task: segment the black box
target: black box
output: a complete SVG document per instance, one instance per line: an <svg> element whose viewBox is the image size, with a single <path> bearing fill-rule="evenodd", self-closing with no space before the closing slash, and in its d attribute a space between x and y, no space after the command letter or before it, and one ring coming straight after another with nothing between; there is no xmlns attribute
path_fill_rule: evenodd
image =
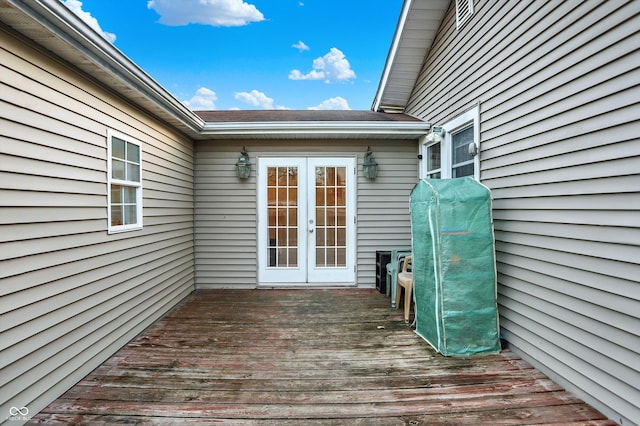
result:
<svg viewBox="0 0 640 426"><path fill-rule="evenodd" d="M387 284L387 270L386 265L390 262L391 258L391 251L376 251L376 289L381 293L386 294Z"/></svg>

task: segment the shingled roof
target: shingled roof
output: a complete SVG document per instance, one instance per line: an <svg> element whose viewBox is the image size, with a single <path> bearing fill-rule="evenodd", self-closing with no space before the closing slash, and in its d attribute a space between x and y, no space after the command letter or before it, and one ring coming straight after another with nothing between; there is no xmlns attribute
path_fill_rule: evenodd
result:
<svg viewBox="0 0 640 426"><path fill-rule="evenodd" d="M377 112L369 110L213 110L209 111L194 111L201 119L208 123L227 123L288 122L418 122L422 121L406 114L400 114Z"/></svg>

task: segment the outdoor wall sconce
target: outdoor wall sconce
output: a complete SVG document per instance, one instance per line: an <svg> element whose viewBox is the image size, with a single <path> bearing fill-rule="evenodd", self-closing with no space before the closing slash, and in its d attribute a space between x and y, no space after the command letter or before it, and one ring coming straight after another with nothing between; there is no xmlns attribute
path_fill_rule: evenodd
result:
<svg viewBox="0 0 640 426"><path fill-rule="evenodd" d="M368 147L364 159L363 166L363 170L364 176L368 179L376 179L378 170L378 165L374 157L370 147Z"/></svg>
<svg viewBox="0 0 640 426"><path fill-rule="evenodd" d="M241 179L245 179L249 178L251 171L251 166L250 159L248 155L244 146L243 147L239 158L235 165L236 167L236 171L237 177Z"/></svg>

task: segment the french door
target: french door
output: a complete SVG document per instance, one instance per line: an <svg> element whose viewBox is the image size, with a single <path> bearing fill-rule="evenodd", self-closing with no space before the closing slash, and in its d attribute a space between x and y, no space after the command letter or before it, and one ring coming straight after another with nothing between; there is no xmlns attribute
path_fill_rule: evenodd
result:
<svg viewBox="0 0 640 426"><path fill-rule="evenodd" d="M355 158L344 158L311 157L307 158L258 158L258 280L260 285L280 284L293 285L322 284L354 284L355 277Z"/></svg>

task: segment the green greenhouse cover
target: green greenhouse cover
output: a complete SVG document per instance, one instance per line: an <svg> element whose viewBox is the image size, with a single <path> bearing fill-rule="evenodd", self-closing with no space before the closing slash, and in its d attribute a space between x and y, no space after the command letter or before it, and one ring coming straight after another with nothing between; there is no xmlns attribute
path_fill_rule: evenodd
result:
<svg viewBox="0 0 640 426"><path fill-rule="evenodd" d="M412 191L410 200L416 323L416 332L443 355L466 355L496 353L500 351L496 290L495 247L491 211L491 198L489 189L470 177L449 179L424 179L418 182Z"/></svg>

